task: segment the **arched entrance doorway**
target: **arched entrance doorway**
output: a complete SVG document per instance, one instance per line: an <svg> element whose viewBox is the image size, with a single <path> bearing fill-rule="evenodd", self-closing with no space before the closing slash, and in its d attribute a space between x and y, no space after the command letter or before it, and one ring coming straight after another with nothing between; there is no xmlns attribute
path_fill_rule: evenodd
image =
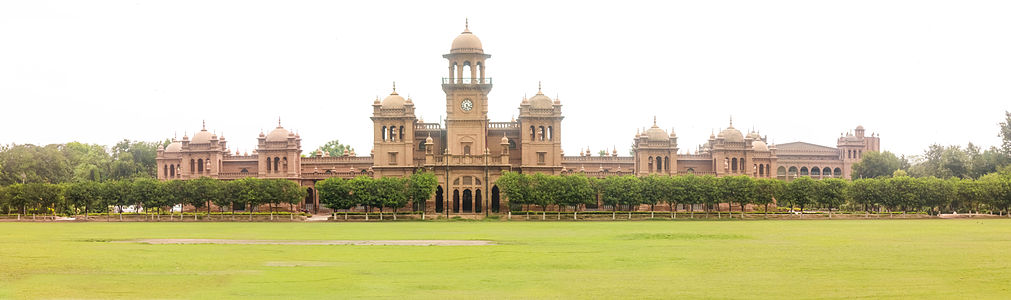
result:
<svg viewBox="0 0 1011 300"><path fill-rule="evenodd" d="M453 212L455 213L459 213L460 211L460 194L459 190L454 190L453 193Z"/></svg>
<svg viewBox="0 0 1011 300"><path fill-rule="evenodd" d="M498 213L500 208L500 201L499 190L497 186L498 185L496 185L492 187L491 194L491 208L492 212Z"/></svg>
<svg viewBox="0 0 1011 300"><path fill-rule="evenodd" d="M314 189L312 188L307 188L307 192L306 197L303 204L303 209L310 212L317 213L318 209L315 205Z"/></svg>
<svg viewBox="0 0 1011 300"><path fill-rule="evenodd" d="M435 210L440 213L443 212L444 206L444 192L442 187L438 185L437 190L435 196Z"/></svg>
<svg viewBox="0 0 1011 300"><path fill-rule="evenodd" d="M479 213L481 212L483 205L482 200L483 202L482 194L480 189L476 189L475 191L474 204L474 212Z"/></svg>
<svg viewBox="0 0 1011 300"><path fill-rule="evenodd" d="M473 211L473 198L472 191L469 189L465 189L463 192L463 197L462 201L463 211L465 213L472 213Z"/></svg>

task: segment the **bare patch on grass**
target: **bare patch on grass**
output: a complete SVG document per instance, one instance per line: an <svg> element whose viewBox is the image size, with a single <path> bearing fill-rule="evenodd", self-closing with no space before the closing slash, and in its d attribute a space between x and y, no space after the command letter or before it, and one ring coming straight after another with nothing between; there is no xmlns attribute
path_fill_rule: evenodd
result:
<svg viewBox="0 0 1011 300"><path fill-rule="evenodd" d="M750 239L751 236L731 234L708 234L686 233L637 233L618 236L619 239L628 240L722 240L745 239Z"/></svg>
<svg viewBox="0 0 1011 300"><path fill-rule="evenodd" d="M495 245L492 241L472 240L243 240L221 239L140 239L120 242L154 244L213 244L236 245L351 245L374 246L472 246Z"/></svg>

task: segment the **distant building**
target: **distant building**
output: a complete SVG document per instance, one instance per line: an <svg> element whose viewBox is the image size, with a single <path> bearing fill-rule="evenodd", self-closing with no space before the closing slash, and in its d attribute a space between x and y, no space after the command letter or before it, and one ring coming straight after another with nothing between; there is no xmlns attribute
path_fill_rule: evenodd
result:
<svg viewBox="0 0 1011 300"><path fill-rule="evenodd" d="M323 210L314 189L315 182L332 177L351 178L357 176L407 176L420 169L431 171L438 177L439 186L435 195L424 207L432 213L467 214L505 210L507 203L495 183L504 171L528 173L564 174L582 173L594 177L621 175L742 175L790 180L799 176L849 178L851 167L866 151L879 151L881 139L876 135L866 136L863 127L858 126L854 132L840 137L835 148L800 142L769 145L767 138L755 132L745 134L734 128L732 123L690 154L680 151L676 133L658 128L655 116L651 128L639 131L633 138L633 156L619 156L616 149L606 156L592 156L590 148L574 156L565 156L561 148L563 114L561 101L544 95L539 85L535 96L520 100L518 118L503 122L491 122L488 118L488 94L492 88L492 78L487 76L487 60L492 56L484 52L480 39L466 28L453 42L449 53L442 56L448 60L448 76L442 79L442 87L446 95L446 117L443 123L426 121L416 118L413 100L399 95L395 87L388 97L373 100L373 149L367 157L346 151L343 156L333 157L321 151L312 151L304 158L300 136L282 127L280 119L276 128L266 134L260 132L257 148L251 153L233 153L228 149L225 137L207 131L205 126L191 137L186 136L157 151L159 180L190 179L204 176L227 180L249 177L290 179L306 187L309 195L301 207L316 212Z"/></svg>

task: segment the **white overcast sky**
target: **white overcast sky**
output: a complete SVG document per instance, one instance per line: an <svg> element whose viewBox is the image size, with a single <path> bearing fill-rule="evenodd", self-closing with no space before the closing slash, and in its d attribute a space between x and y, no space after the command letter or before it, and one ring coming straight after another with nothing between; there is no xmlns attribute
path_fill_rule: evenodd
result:
<svg viewBox="0 0 1011 300"><path fill-rule="evenodd" d="M394 80L401 94L413 97L419 116L432 123L445 115L445 96L439 84L447 69L442 54L448 53L451 41L462 31L465 17L491 57L487 72L494 80L489 112L492 121L509 121L523 96L536 94L538 81L543 81L545 94L560 96L563 106L563 148L570 155L589 145L594 151L615 146L625 155L637 128L650 126L655 114L661 127L676 130L681 149L694 149L733 117L735 126L743 131L754 126L775 143L804 141L833 147L839 134L860 125L881 134L883 149L903 154L920 154L930 143L998 145L997 124L1011 105L1011 1L609 1L605 2L493 1L429 2L331 1L32 1L0 1L0 143L48 144L75 141L110 145L121 139L155 141L194 132L206 118L208 129L224 132L232 149L253 150L259 130L271 130L280 116L285 127L301 133L305 153L334 138L353 145L361 155L371 150L371 104L376 96L386 97Z"/></svg>

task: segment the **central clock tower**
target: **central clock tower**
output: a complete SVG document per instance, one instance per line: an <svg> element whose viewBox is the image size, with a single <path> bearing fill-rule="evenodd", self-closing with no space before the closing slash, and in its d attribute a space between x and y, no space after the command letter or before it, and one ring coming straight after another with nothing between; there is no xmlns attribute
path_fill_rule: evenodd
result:
<svg viewBox="0 0 1011 300"><path fill-rule="evenodd" d="M450 53L442 56L448 60L448 77L444 78L442 86L446 94L447 116L446 120L447 134L447 149L451 155L474 155L483 154L487 146L486 142L488 123L488 94L492 87L491 77L485 77L486 65L485 61L491 56L484 53L480 40L469 31L469 26L465 26L465 30L453 41Z"/></svg>

